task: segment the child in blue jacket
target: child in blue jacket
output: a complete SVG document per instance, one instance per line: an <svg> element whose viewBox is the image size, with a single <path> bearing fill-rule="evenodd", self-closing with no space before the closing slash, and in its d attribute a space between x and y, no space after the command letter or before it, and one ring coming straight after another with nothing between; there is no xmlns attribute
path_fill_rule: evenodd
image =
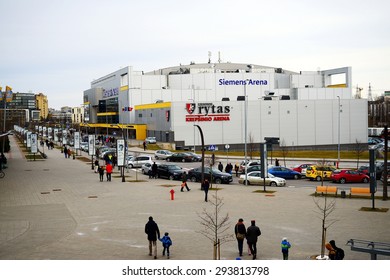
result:
<svg viewBox="0 0 390 280"><path fill-rule="evenodd" d="M165 251L167 252L167 256L168 260L170 257L170 253L169 248L172 244L172 241L170 237L168 232L165 232L164 236L163 237L159 239L162 243L163 247L163 251L162 255L165 256Z"/></svg>

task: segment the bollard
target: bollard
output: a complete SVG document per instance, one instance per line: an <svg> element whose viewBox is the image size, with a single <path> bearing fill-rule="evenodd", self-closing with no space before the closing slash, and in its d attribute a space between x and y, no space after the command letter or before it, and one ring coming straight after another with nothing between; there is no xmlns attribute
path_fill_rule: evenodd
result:
<svg viewBox="0 0 390 280"><path fill-rule="evenodd" d="M175 192L172 188L170 191L171 196L171 200L174 200L174 194Z"/></svg>

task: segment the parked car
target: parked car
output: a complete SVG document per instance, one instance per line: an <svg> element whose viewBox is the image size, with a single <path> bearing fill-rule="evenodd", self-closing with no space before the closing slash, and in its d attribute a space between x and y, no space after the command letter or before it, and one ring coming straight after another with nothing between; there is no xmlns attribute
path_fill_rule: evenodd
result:
<svg viewBox="0 0 390 280"><path fill-rule="evenodd" d="M268 173L269 173L277 177L280 177L286 179L298 179L302 177L300 173L285 167L277 166L275 166L268 169Z"/></svg>
<svg viewBox="0 0 390 280"><path fill-rule="evenodd" d="M148 162L144 164L141 167L141 172L146 175L150 175L149 173L153 172L152 171L152 163Z"/></svg>
<svg viewBox="0 0 390 280"><path fill-rule="evenodd" d="M149 144L156 144L156 137L147 137L145 140L146 143Z"/></svg>
<svg viewBox="0 0 390 280"><path fill-rule="evenodd" d="M359 182L368 183L369 181L369 176L363 173L354 170L342 169L337 169L332 172L331 179L334 182L338 182L342 184L352 182Z"/></svg>
<svg viewBox="0 0 390 280"><path fill-rule="evenodd" d="M187 153L181 152L177 153L174 153L166 158L167 161L170 162L192 162L193 160L193 156Z"/></svg>
<svg viewBox="0 0 390 280"><path fill-rule="evenodd" d="M167 178L170 180L180 180L182 177L184 170L180 167L176 165L166 164L159 164L157 170L157 176L160 178Z"/></svg>
<svg viewBox="0 0 390 280"><path fill-rule="evenodd" d="M312 166L310 165L314 165L311 163L302 163L304 164L299 164L294 166L292 169L293 170L299 172L302 176L303 177L307 176L306 175L306 171L307 167Z"/></svg>
<svg viewBox="0 0 390 280"><path fill-rule="evenodd" d="M371 145L375 145L380 143L383 142L383 139L375 137L368 137L368 144Z"/></svg>
<svg viewBox="0 0 390 280"><path fill-rule="evenodd" d="M109 154L114 155L116 154L116 148L108 148L108 149L103 151L103 152L99 154L99 157L103 159L106 159Z"/></svg>
<svg viewBox="0 0 390 280"><path fill-rule="evenodd" d="M322 179L325 180L330 180L332 172L336 169L335 167L327 165L327 166L312 165L306 168L306 178L307 178L311 180L321 181Z"/></svg>
<svg viewBox="0 0 390 280"><path fill-rule="evenodd" d="M247 166L248 169L250 166L259 165L262 163L259 160L253 161L246 160L248 161ZM239 172L241 173L245 172L245 160L240 163Z"/></svg>
<svg viewBox="0 0 390 280"><path fill-rule="evenodd" d="M166 159L167 157L172 155L173 153L171 151L167 150L157 150L155 153L155 158L158 159Z"/></svg>
<svg viewBox="0 0 390 280"><path fill-rule="evenodd" d="M254 171L247 174L247 180L246 180L248 185L264 185L264 178L261 177L261 172L259 171ZM267 178L265 178L265 184L271 186L279 186L281 187L286 185L286 180L282 178L278 177L276 177L273 175L269 173ZM245 175L240 175L240 177L238 181L240 184L245 184Z"/></svg>
<svg viewBox="0 0 390 280"><path fill-rule="evenodd" d="M382 162L378 162L375 164L376 174L376 178L378 181L381 177L384 169L384 163ZM370 176L370 169L368 165L363 165L358 168L357 171L365 174L369 176Z"/></svg>
<svg viewBox="0 0 390 280"><path fill-rule="evenodd" d="M129 160L128 162L128 166L129 168L133 168L142 167L143 164L148 163L153 164L153 161L151 156L147 155L142 155L135 157Z"/></svg>
<svg viewBox="0 0 390 280"><path fill-rule="evenodd" d="M226 173L222 172L215 168L205 167L204 168L204 178L214 182L217 184L219 184L223 183L228 184L233 181L233 178L231 174ZM201 181L201 177L202 169L201 167L197 168L196 168L189 170L188 174L188 178L193 182L197 182ZM212 181L211 179L212 176Z"/></svg>
<svg viewBox="0 0 390 280"><path fill-rule="evenodd" d="M186 152L187 154L192 155L193 159L191 160L195 162L200 162L202 160L202 156L199 155L195 153L191 152Z"/></svg>
<svg viewBox="0 0 390 280"><path fill-rule="evenodd" d="M88 152L89 148L89 146L88 142L80 142L80 149L83 151Z"/></svg>

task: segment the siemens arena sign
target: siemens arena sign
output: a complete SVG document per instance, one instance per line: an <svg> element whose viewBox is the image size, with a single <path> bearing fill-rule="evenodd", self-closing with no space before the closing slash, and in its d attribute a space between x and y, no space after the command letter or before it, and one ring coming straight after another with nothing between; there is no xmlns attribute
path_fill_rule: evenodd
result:
<svg viewBox="0 0 390 280"><path fill-rule="evenodd" d="M238 80L233 80L219 79L219 85L268 85L268 84L267 80L256 80L252 79Z"/></svg>

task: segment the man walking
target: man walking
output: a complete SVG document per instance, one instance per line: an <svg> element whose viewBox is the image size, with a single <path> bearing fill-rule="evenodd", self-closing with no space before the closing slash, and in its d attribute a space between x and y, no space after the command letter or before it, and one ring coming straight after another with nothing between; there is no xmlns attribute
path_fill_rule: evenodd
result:
<svg viewBox="0 0 390 280"><path fill-rule="evenodd" d="M247 230L246 236L248 245L254 260L256 259L257 255L257 244L258 236L262 235L261 234L260 228L255 224L255 220L252 220L251 222L251 226L248 227Z"/></svg>
<svg viewBox="0 0 390 280"><path fill-rule="evenodd" d="M205 179L203 183L203 186L202 186L205 193L205 202L209 201L208 200L208 197L209 183L208 179Z"/></svg>
<svg viewBox="0 0 390 280"><path fill-rule="evenodd" d="M156 244L157 239L160 239L160 232L157 223L154 221L152 216L150 216L148 221L145 226L145 232L147 235L147 236L149 243L149 256L152 256L152 247L154 247L154 259L157 259L157 242Z"/></svg>

